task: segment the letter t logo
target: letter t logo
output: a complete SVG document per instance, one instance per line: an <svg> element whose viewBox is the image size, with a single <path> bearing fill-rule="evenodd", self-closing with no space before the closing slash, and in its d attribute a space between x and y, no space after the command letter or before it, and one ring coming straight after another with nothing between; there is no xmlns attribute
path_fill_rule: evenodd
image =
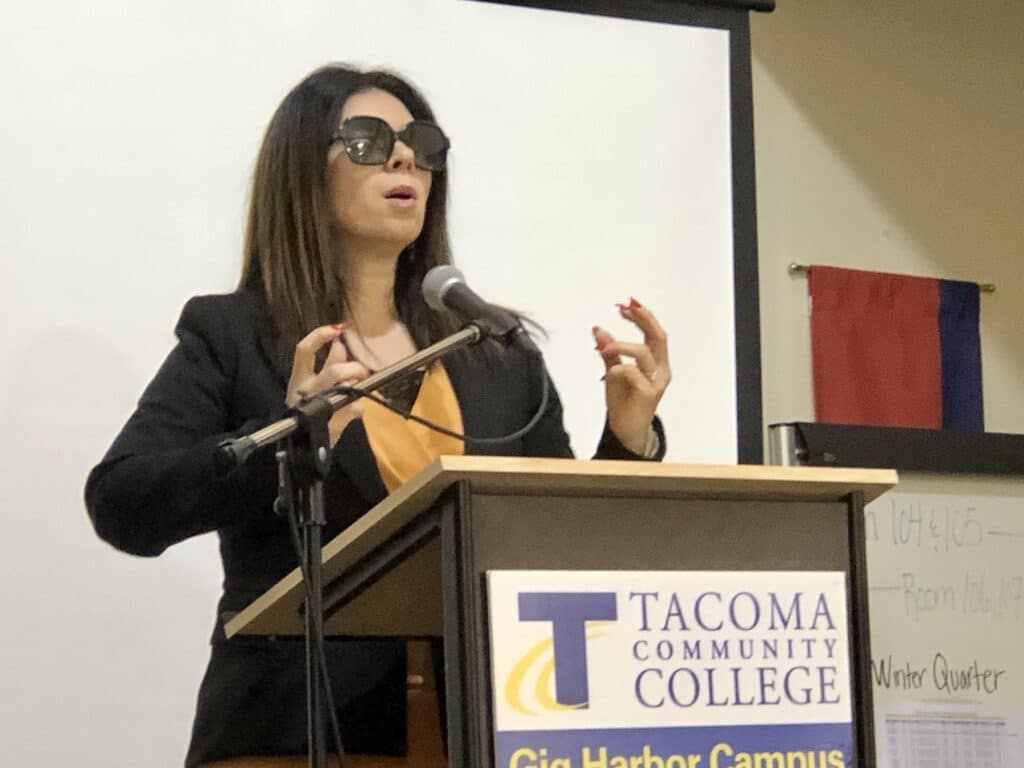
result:
<svg viewBox="0 0 1024 768"><path fill-rule="evenodd" d="M555 678L555 698L558 703L567 706L586 706L589 699L586 650L585 621L617 620L616 593L537 593L519 593L519 621L546 621L552 624Z"/></svg>

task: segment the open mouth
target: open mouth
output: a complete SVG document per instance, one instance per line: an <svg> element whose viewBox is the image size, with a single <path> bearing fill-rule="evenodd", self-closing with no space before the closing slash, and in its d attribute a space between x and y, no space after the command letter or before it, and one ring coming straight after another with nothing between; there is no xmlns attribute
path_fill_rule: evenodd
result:
<svg viewBox="0 0 1024 768"><path fill-rule="evenodd" d="M406 186L400 186L390 190L386 193L385 198L391 200L412 201L416 199L415 191L412 187Z"/></svg>

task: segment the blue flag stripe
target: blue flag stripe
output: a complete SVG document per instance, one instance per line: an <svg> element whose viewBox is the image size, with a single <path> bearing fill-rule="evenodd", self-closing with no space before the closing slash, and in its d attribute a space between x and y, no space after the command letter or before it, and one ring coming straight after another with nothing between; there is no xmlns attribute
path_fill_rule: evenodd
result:
<svg viewBox="0 0 1024 768"><path fill-rule="evenodd" d="M959 281L939 280L940 301L939 318L942 382L942 424L944 429L980 432L984 430L979 322L979 286L975 283Z"/></svg>

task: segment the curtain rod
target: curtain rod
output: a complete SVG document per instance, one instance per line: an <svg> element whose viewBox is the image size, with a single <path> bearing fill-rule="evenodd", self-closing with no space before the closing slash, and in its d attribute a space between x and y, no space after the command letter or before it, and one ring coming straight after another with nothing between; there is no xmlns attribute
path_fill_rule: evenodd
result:
<svg viewBox="0 0 1024 768"><path fill-rule="evenodd" d="M795 263L790 263L788 266L788 272L791 274L806 274L810 268L810 265ZM995 284L991 283L977 283L980 291L984 293L993 293L997 290Z"/></svg>

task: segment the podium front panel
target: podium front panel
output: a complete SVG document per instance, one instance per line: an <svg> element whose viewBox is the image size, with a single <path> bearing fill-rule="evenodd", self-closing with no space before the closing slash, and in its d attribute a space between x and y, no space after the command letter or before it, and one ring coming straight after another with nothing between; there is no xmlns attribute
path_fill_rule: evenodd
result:
<svg viewBox="0 0 1024 768"><path fill-rule="evenodd" d="M491 765L493 760L493 720L485 578L491 570L632 571L841 571L847 575L850 662L854 672L855 764L864 764L866 739L873 742L862 720L866 680L863 648L858 642L857 626L864 624L855 588L856 542L851 540L851 516L859 514L855 501L795 501L673 498L614 498L567 496L528 496L508 494L469 494L468 489L452 511L458 519L449 530L457 539L448 543L461 571L459 587L462 593L458 656L462 679L451 683L462 686L463 715L472 721L462 723L465 753L464 765Z"/></svg>

